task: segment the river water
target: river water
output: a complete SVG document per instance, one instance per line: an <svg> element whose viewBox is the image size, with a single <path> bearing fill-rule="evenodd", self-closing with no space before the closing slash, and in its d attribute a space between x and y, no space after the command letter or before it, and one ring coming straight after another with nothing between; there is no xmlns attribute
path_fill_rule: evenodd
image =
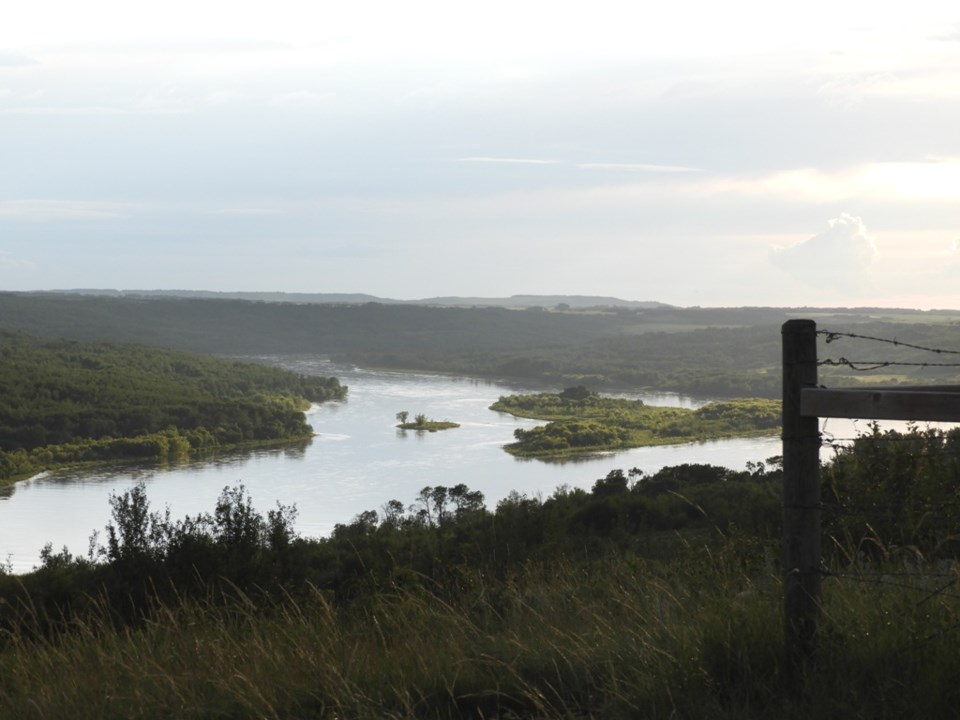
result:
<svg viewBox="0 0 960 720"><path fill-rule="evenodd" d="M92 531L103 529L110 516L109 497L144 481L153 510L170 508L173 519L213 510L222 488L243 483L261 513L276 506L277 502L298 507L297 531L310 538L328 535L336 523L349 523L360 511L378 510L392 498L409 505L424 486L465 484L472 490L481 490L490 508L512 491L546 497L561 485L586 488L615 468L639 468L650 474L667 465L703 462L742 470L746 463L781 454L778 437L739 439L637 449L588 457L563 463L514 458L502 450L517 427L530 428L539 423L488 410L500 395L543 390L528 386L444 376L370 371L334 365L319 357L260 358L305 374L333 375L349 386L348 400L313 407L307 416L317 435L311 442L289 447L225 453L176 465L122 465L48 473L0 490L0 563L19 573L38 565L40 549L49 541L56 551L66 545L73 554L86 554ZM461 423L460 428L433 433L399 431L395 415L402 410ZM703 401L671 394L636 394L648 404L698 407ZM853 430L835 425L834 430L845 437Z"/></svg>

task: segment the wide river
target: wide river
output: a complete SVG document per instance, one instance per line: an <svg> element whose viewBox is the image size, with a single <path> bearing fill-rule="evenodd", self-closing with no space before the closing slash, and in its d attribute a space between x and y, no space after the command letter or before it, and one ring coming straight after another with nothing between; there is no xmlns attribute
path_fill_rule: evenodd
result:
<svg viewBox="0 0 960 720"><path fill-rule="evenodd" d="M92 532L103 529L110 517L109 497L144 481L153 510L169 507L174 518L212 511L223 487L243 484L261 513L280 503L298 507L297 531L308 537L328 536L336 523L348 523L362 510L378 510L392 498L409 505L424 486L466 484L470 489L483 491L489 508L512 491L546 498L560 485L587 488L614 468L639 468L650 474L665 466L686 463L709 463L743 470L747 461L761 461L782 451L777 437L741 439L635 449L561 463L516 459L501 449L513 439L514 428L539 424L488 410L499 395L542 391L533 387L444 376L370 371L334 365L321 358L271 358L276 363L305 374L333 375L349 386L348 400L313 407L307 417L317 434L313 441L293 447L224 453L211 458L174 465L123 465L48 473L0 490L0 563L16 572L27 572L39 563L39 550L50 541L56 551L66 545L73 554L86 554ZM395 428L397 411L460 422L461 428L433 433L404 432ZM632 395L650 404L697 407L703 402L688 397L666 394Z"/></svg>

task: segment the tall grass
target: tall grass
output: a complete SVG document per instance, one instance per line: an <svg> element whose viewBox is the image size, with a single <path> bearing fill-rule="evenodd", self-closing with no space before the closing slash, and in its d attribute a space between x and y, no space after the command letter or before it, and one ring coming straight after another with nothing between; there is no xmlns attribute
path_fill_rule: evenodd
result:
<svg viewBox="0 0 960 720"><path fill-rule="evenodd" d="M105 603L75 622L71 631L41 639L29 632L29 621L0 640L0 718L511 718L596 718L951 717L958 713L960 657L956 647L960 600L939 589L950 580L890 567L890 576L827 580L819 650L804 674L786 674L781 651L780 587L775 566L731 538L718 548L687 548L670 563L647 561L626 553L613 553L598 561L531 565L502 582L464 571L456 590L432 588L428 581L374 594L337 608L324 592L313 589L298 597L263 605L236 589L231 601L183 600L155 607L140 626L117 628Z"/></svg>
<svg viewBox="0 0 960 720"><path fill-rule="evenodd" d="M464 575L459 592L439 594L424 586L378 594L342 610L333 606L322 591L262 608L238 591L231 604L185 601L157 608L140 628L114 629L107 607L85 617L72 632L42 640L28 640L25 634L12 633L0 658L0 715L19 718L286 717L656 717L707 706L720 713L726 698L714 691L710 668L704 664L705 626L718 625L712 642L740 642L740 634L726 629L747 624L766 644L775 662L779 618L775 593L761 590L741 576L698 572L672 577L662 568L624 555L590 565L568 562L555 567L531 566L506 582L491 583L483 577Z"/></svg>

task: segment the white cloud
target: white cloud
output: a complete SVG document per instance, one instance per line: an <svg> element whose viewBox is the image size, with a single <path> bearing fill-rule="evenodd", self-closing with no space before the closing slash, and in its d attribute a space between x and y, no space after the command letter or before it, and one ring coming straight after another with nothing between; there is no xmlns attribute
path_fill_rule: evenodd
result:
<svg viewBox="0 0 960 720"><path fill-rule="evenodd" d="M652 173L665 173L669 174L678 173L699 173L704 171L699 168L671 165L648 164L638 163L578 163L576 167L589 170L607 170Z"/></svg>
<svg viewBox="0 0 960 720"><path fill-rule="evenodd" d="M93 201L29 200L15 200L13 201L0 201L0 220L59 221L74 221L112 219L127 216L133 206L127 204Z"/></svg>
<svg viewBox="0 0 960 720"><path fill-rule="evenodd" d="M113 115L122 114L127 111L119 108L103 106L44 106L34 105L0 109L0 114L15 115L48 115L52 116L61 115Z"/></svg>
<svg viewBox="0 0 960 720"><path fill-rule="evenodd" d="M731 176L714 180L703 186L704 190L711 193L728 193L769 198L777 196L795 201L817 203L832 203L848 201L852 198L893 203L954 200L960 200L960 160L952 158L913 162L875 162L834 171L826 171L815 168L802 168L780 171L760 176L746 177Z"/></svg>
<svg viewBox="0 0 960 720"><path fill-rule="evenodd" d="M233 90L218 90L209 94L206 99L207 104L214 106L221 106L228 105L248 99L246 94Z"/></svg>
<svg viewBox="0 0 960 720"><path fill-rule="evenodd" d="M11 67L24 66L38 64L38 61L31 57L19 52L4 51L0 51L0 67Z"/></svg>
<svg viewBox="0 0 960 720"><path fill-rule="evenodd" d="M794 277L812 286L831 289L849 289L861 286L865 272L877 255L877 248L861 218L844 213L829 221L825 230L800 243L788 247L772 246L769 252L770 261Z"/></svg>
<svg viewBox="0 0 960 720"><path fill-rule="evenodd" d="M940 34L933 35L930 39L935 41L950 42L960 42L960 24L956 24L953 30Z"/></svg>
<svg viewBox="0 0 960 720"><path fill-rule="evenodd" d="M322 106L334 100L336 96L334 93L319 93L308 91L298 91L273 96L269 102L270 106L285 108L306 108Z"/></svg>
<svg viewBox="0 0 960 720"><path fill-rule="evenodd" d="M35 263L21 258L8 252L0 251L0 272L32 269L36 267Z"/></svg>
<svg viewBox="0 0 960 720"><path fill-rule="evenodd" d="M703 169L676 165L653 164L647 163L623 163L601 162L569 163L553 160L529 158L476 156L459 158L458 162L506 164L554 165L570 166L585 170L613 171L639 173L672 174L701 173Z"/></svg>
<svg viewBox="0 0 960 720"><path fill-rule="evenodd" d="M555 165L559 162L555 160L549 160L526 158L498 157L464 157L459 159L459 162L480 163L520 164L537 165Z"/></svg>
<svg viewBox="0 0 960 720"><path fill-rule="evenodd" d="M258 216L280 216L284 214L281 210L273 208L255 207L232 207L208 211L212 215L235 216L249 216L253 217Z"/></svg>

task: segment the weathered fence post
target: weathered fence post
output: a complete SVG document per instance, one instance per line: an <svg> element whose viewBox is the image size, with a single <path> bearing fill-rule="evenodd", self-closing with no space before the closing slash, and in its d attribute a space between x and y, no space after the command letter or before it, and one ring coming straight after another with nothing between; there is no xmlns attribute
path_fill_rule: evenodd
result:
<svg viewBox="0 0 960 720"><path fill-rule="evenodd" d="M801 416L801 392L803 387L817 387L816 323L811 320L788 320L782 327L783 377L783 555L785 642L788 660L795 663L813 652L821 598L821 537L819 459L820 439L817 417Z"/></svg>

